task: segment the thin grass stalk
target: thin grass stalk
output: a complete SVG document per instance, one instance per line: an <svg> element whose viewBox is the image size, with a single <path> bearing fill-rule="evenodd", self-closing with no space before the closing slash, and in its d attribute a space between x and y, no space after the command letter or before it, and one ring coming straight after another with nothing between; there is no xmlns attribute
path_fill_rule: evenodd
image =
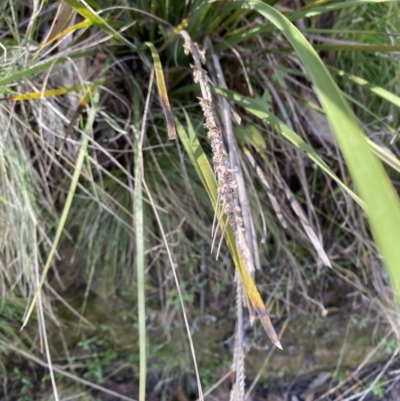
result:
<svg viewBox="0 0 400 401"><path fill-rule="evenodd" d="M47 335L46 328L44 310L42 302L42 297L39 291L38 304L38 315L41 333L42 333L46 357L48 362L48 366L50 378L52 386L54 399L55 401L59 401L59 397L56 383L54 373L53 366L50 353L50 349ZM37 275L36 274L38 284L39 280L39 270L37 264L38 263L34 263L36 264L35 268Z"/></svg>
<svg viewBox="0 0 400 401"><path fill-rule="evenodd" d="M140 358L139 367L139 401L145 401L146 395L146 378L147 374L146 345L147 341L146 336L145 289L145 271L144 248L143 208L143 194L142 181L144 177L143 164L143 155L142 148L146 125L146 117L148 113L154 76L154 69L152 69L149 83L148 94L146 100L144 114L142 118L142 126L140 132L134 128L135 140L134 174L135 180L134 203L134 220L136 244L136 250L135 254L137 275L138 311L139 335L139 354ZM136 119L138 120L139 116L138 110L135 114ZM135 124L139 125L139 121L135 120ZM140 104L137 100L134 104Z"/></svg>
<svg viewBox="0 0 400 401"><path fill-rule="evenodd" d="M237 287L236 301L237 311L237 332L235 337L234 354L234 364L233 369L236 373L236 383L233 385L230 396L230 401L243 401L245 393L245 374L244 361L245 357L244 352L244 333L243 310L243 300L244 296L243 287L237 270L235 274L235 279Z"/></svg>
<svg viewBox="0 0 400 401"><path fill-rule="evenodd" d="M171 266L177 290L182 311L189 342L194 365L195 372L199 395L198 398L200 401L204 401L203 391L202 389L199 371L198 369L195 351L192 337L191 332L188 321L184 302L181 289L180 288L174 260L173 259L166 235L160 217L159 213L151 193L145 181L143 181L143 185L152 207L155 216L160 230L161 236L165 245L166 250Z"/></svg>
<svg viewBox="0 0 400 401"><path fill-rule="evenodd" d="M262 375L265 371L276 349L272 347L268 352L268 353L262 365L252 383L248 389L244 397L246 401L251 399L250 397L252 392L258 383ZM283 324L280 330L279 334L279 338L281 338L287 327L290 321L289 317Z"/></svg>

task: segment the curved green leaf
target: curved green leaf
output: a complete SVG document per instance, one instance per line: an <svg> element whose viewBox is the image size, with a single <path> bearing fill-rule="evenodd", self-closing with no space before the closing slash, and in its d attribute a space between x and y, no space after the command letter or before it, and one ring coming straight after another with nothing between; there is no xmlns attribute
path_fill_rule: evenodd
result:
<svg viewBox="0 0 400 401"><path fill-rule="evenodd" d="M297 28L284 16L273 8L258 1L239 1L238 6L255 10L270 21L282 32L293 47L297 55L303 64L317 92L327 117L332 127L350 173L361 196L366 205L366 209L371 228L378 247L383 257L398 301L400 302L398 291L400 287L400 249L398 242L400 235L400 203L397 195L383 167L368 145L364 133L356 120L352 110L325 66L314 49Z"/></svg>
<svg viewBox="0 0 400 401"><path fill-rule="evenodd" d="M329 70L350 81L353 82L363 88L368 90L376 95L400 108L400 97L378 86L374 85L360 77L353 75L349 74L342 70L338 70L332 67L329 67Z"/></svg>

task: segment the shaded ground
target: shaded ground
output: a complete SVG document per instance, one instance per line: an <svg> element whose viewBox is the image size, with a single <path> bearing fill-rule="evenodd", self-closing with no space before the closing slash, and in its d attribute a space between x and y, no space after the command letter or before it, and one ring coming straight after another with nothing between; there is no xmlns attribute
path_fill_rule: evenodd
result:
<svg viewBox="0 0 400 401"><path fill-rule="evenodd" d="M271 347L261 328L247 325L246 338L248 349L246 360L247 390L252 389L249 401L337 401L341 400L392 401L400 399L400 362L396 358L396 341L384 335L386 325L376 325L379 320L375 315L360 320L360 314L344 307L339 311L333 312L324 318L311 315L301 315L276 325L282 336L283 352ZM95 328L81 328L81 333L77 335L77 322L70 316L66 316L68 326L64 327L64 332L68 334L70 361L53 351L53 363L65 371L131 399L137 399L138 389L138 354L135 341L137 330L135 324L126 320L127 312L122 301L114 303L95 297L89 299L86 317ZM149 331L148 401L196 401L197 391L192 362L187 351L187 341L180 325L170 327L167 337L158 329ZM210 400L228 401L234 375L229 371L232 361L234 314L212 318L211 309L203 317L192 320L193 337L202 383L206 392L213 388L217 382L222 381L205 399ZM7 380L0 390L0 400L50 400L52 390L48 370L24 359L16 358L7 363ZM122 398L84 385L75 380L55 375L61 399L81 399L91 401L110 401ZM51 344L58 344L55 338Z"/></svg>
<svg viewBox="0 0 400 401"><path fill-rule="evenodd" d="M343 400L368 401L400 401L400 361L396 360L385 368L386 362L378 363L363 369L348 371L348 377L340 382L326 371L310 377L285 378L275 381L256 385L249 396L248 401L335 401ZM13 373L8 384L9 391L7 395L0 389L0 401L35 400L42 400L49 399L48 389L50 384L46 370L25 364L14 367ZM164 386L154 383L154 388L158 388L157 393L148 390L148 400L153 401L163 400L170 401L187 401L196 400L195 396L184 390L188 383L179 383L178 374L169 383L165 382ZM99 384L116 393L136 399L138 390L138 384L131 369L127 368L123 370L115 377ZM73 393L76 399L106 401L117 401L122 398L96 390L85 391L82 389ZM229 401L231 382L230 375L211 394L207 395L206 400L213 401ZM222 366L217 369L215 381L225 375L226 369ZM21 386L21 375L26 377L30 375L32 382L22 380L23 385ZM252 381L246 380L247 390L252 386ZM65 389L65 385L61 385L60 390Z"/></svg>
<svg viewBox="0 0 400 401"><path fill-rule="evenodd" d="M334 380L329 373L323 372L314 377L308 378L297 378L290 381L279 384L276 387L272 386L265 390L258 387L254 393L253 401L259 401L263 400L270 401L310 401L325 400L329 401L348 400L355 400L376 401L380 400L391 401L396 401L400 399L400 380L394 364L387 373L382 375L375 385L373 383L377 376L376 372L383 368L383 364L379 364L361 371L362 372L351 372L349 377L343 385Z"/></svg>

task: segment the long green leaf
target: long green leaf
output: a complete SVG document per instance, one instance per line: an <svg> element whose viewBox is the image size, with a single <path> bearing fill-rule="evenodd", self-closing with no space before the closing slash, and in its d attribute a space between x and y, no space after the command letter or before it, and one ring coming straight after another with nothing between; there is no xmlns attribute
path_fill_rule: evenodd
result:
<svg viewBox="0 0 400 401"><path fill-rule="evenodd" d="M319 6L314 6L311 4L298 11L292 12L288 18L293 21L303 18L311 17L336 10L340 10L348 8L362 5L370 3L383 3L392 2L395 0L350 0L348 1L332 2Z"/></svg>
<svg viewBox="0 0 400 401"><path fill-rule="evenodd" d="M286 15L288 20L293 21L303 18L322 14L330 11L343 9L369 3L375 3L394 2L398 0L352 0L350 1L342 1L319 6L314 3L298 11L291 12ZM215 49L219 51L223 51L233 46L250 39L253 37L273 31L273 26L269 23L250 28L241 28L228 33L225 37L219 44L215 46ZM226 11L230 8L235 8L235 4L230 4L225 6Z"/></svg>
<svg viewBox="0 0 400 401"><path fill-rule="evenodd" d="M356 120L352 110L325 66L313 48L297 28L284 16L273 8L258 1L237 2L238 7L250 8L258 12L276 26L285 36L293 47L297 55L302 62L317 92L325 112L334 132L350 173L361 196L366 205L366 209L371 228L377 244L386 265L397 300L400 302L399 290L400 286L400 248L398 243L400 236L400 203L397 195L382 165L367 144L364 133Z"/></svg>
<svg viewBox="0 0 400 401"><path fill-rule="evenodd" d="M94 11L92 7L95 7L96 9L100 9L97 3L92 2L91 6L88 4L79 0L63 0L79 14L93 24L101 28L108 33L112 35L116 34L113 28L102 18Z"/></svg>
<svg viewBox="0 0 400 401"><path fill-rule="evenodd" d="M117 21L108 21L100 16L93 8L100 9L100 7L97 3L92 1L78 0L64 0L67 4L83 17L88 20L94 25L99 27L113 37L118 38L134 51L137 50L136 46L124 37L121 34L121 33L114 29L112 25L120 27L121 23Z"/></svg>

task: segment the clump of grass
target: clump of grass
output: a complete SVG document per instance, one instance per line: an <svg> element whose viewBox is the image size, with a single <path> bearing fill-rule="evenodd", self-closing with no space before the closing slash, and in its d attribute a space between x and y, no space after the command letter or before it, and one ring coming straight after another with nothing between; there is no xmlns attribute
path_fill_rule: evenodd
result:
<svg viewBox="0 0 400 401"><path fill-rule="evenodd" d="M327 74L323 83L318 76L326 71L304 39L277 11L257 2L242 3L251 9L241 9L236 1L228 5L198 1L189 4L177 3L169 9L163 2L139 2L134 10L121 1L115 9L93 3L80 8L71 0L62 3L71 22L48 37L38 27L52 24L53 10L29 3L35 19L25 14L26 1L2 3L9 23L0 27L6 49L0 84L9 103L2 103L1 118L6 131L1 144L3 199L0 212L2 230L2 292L9 297L19 296L30 300L38 285L40 266L45 264L53 244L55 266L58 257L53 240L68 193L82 134L88 142L76 188L57 251L70 244L86 254L81 267L87 300L91 292L110 299L122 293L136 305L135 218L133 207L138 186L134 158L138 141L133 134L145 126L142 139L144 248L142 256L146 280L140 284L148 306L148 320L140 322L142 333L145 324L153 329L166 323L170 326L179 308L168 263L180 265L176 272L190 316L198 305L202 311L213 303L197 285L202 280L211 292L213 278L225 280L226 305L235 305L231 290L234 282L228 250L218 245L218 268L210 255L205 256L204 244L211 244L213 212L228 217L221 227L222 236L229 236L230 225L235 234L228 239L228 248L237 268L246 269L239 261L260 266L256 280L272 317L285 318L296 311L329 314L322 292L334 289L339 279L356 289L368 306L381 293L380 308L395 325L396 309L382 273L370 278L372 272L383 272L380 257L367 227L364 214L354 199L373 215L385 191L377 185L373 190L380 196L370 197L369 189L358 182L352 165L356 156L344 150L353 178L349 176L325 116L331 121L343 150L342 134L359 131L341 95ZM318 50L336 55L336 67L354 75L350 78L342 74L341 87L352 99L355 113L372 141L381 127L387 133L373 143L379 156L396 167L396 160L381 152L394 143L397 121L395 55L390 52L398 46L397 38L371 32L383 14L390 12L382 30L392 30L397 4L363 5L361 35L355 20L347 37L340 24L347 24L347 8L334 26L317 33L311 14L330 11L329 5L311 6L286 12ZM199 94L191 79L191 69L178 34L184 28L197 43L208 43L207 51L219 60L221 68L207 64L211 81L219 82L222 74L230 91L211 87L211 91L227 97L242 118L241 128L234 127L233 149L229 143L229 153L236 155L240 165L231 171L224 148L228 140L219 134L226 121L215 108L201 64L194 68L196 81L204 91L201 102L212 145L207 142L203 119L192 99ZM239 167L248 193L248 224L244 218L247 236L234 194ZM360 53L353 41L382 46L382 53ZM99 91L99 102L80 103L88 87ZM172 121L169 112L174 115L180 141L166 142ZM243 365L237 373L238 399L243 398ZM41 300L45 313L51 313L51 297L43 292ZM272 21L293 43L296 53L288 51L286 39L267 20ZM155 66L158 84L157 91L147 84ZM214 158L219 190L209 165L207 158ZM356 170L371 156L362 144L366 154L357 161ZM333 99L344 114L335 114L329 102ZM267 328L274 343L281 344L268 323ZM84 129L90 115L94 118L89 134ZM369 81L376 86L360 85L354 76ZM258 261L252 251L262 238ZM382 102L382 86L393 92ZM373 231L379 240L381 229L373 222ZM242 299L240 284L237 298L239 315ZM353 193L352 178L363 200ZM61 86L64 94L57 97L53 89ZM346 120L349 125L339 127L336 122ZM381 251L389 260L385 243ZM249 284L247 273L242 270L245 283ZM333 265L330 273L321 265ZM78 311L86 312L86 300ZM244 360L236 357L237 368ZM240 207L247 203L240 197ZM348 7L346 2L335 7ZM376 183L368 178L370 187Z"/></svg>

